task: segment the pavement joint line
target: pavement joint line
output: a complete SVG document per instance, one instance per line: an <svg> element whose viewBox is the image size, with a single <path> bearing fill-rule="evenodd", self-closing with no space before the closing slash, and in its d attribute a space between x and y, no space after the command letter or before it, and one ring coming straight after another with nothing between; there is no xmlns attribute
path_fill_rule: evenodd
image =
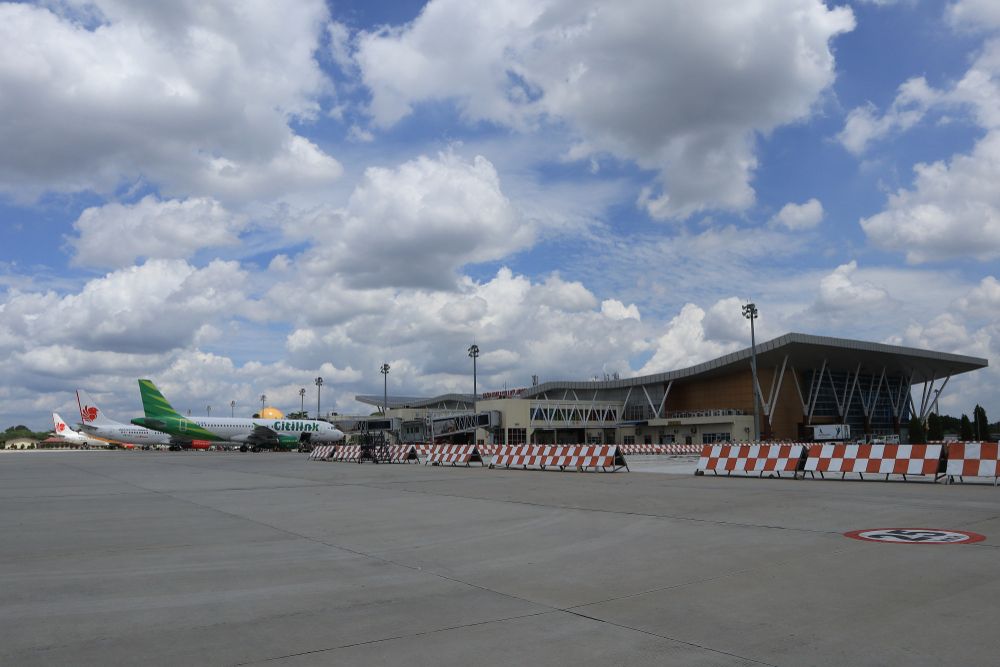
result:
<svg viewBox="0 0 1000 667"><path fill-rule="evenodd" d="M550 509L568 510L584 512L595 512L605 514L696 522L724 526L771 529L818 534L840 535L840 531L831 531L761 524L748 523L689 517L666 514L659 514L619 510L614 510L574 505L562 505L506 499L487 498L457 494L438 493L429 491L405 489L400 489L402 492L443 497L513 504ZM359 483L357 484L343 484L343 486L354 486L377 489L382 489L376 485Z"/></svg>
<svg viewBox="0 0 1000 667"><path fill-rule="evenodd" d="M139 485L87 467L80 467L61 462L64 466L81 472L104 477L150 493L187 503L197 507L269 528L269 529L322 545L327 547L401 567L442 579L527 603L548 610L511 617L511 619L543 615L558 611L597 622L645 634L665 640L679 643L739 659L765 665L771 664L667 636L594 617L574 610L586 606L601 604L597 602L565 608L556 607L511 594L498 591L438 573L432 570L405 564L391 559L334 544L260 521L252 518L207 505L182 496L178 497L171 492L145 488ZM722 521L665 515L597 509L574 506L564 506L513 500L473 497L457 494L435 493L431 491L393 488L393 490L409 493L476 500L497 503L510 503L554 509L597 512L658 518L663 518L715 524L720 525L798 530L810 533L840 535L839 531L822 531ZM372 483L329 483L319 482L315 485L303 485L303 488L330 486L346 487L355 486L379 490L389 490ZM404 635L400 637L386 638L315 651L319 652L395 639L447 630L450 628L442 628L412 635ZM277 658L263 659L269 661L292 657L300 654L290 654ZM501 621L506 619L498 619L469 625L470 626ZM620 597L625 598L654 591L647 591ZM291 477L282 475L269 475L273 477ZM173 493L186 493L186 491L176 491ZM664 588L675 588L679 586L672 586ZM469 626L456 626L458 628Z"/></svg>
<svg viewBox="0 0 1000 667"><path fill-rule="evenodd" d="M288 529L275 526L265 522L194 501L188 498L175 496L170 493L163 491L149 490L155 494L165 496L177 501L188 503L197 507L255 524L296 538L306 540L324 546L388 564L422 574L459 584L533 605L543 607L553 611L561 609L512 594L500 591L452 577L421 567L399 562L373 553L369 553L348 547L327 542L318 538L302 534ZM120 480L105 473L81 470L139 488L144 488L132 482Z"/></svg>
<svg viewBox="0 0 1000 667"><path fill-rule="evenodd" d="M567 607L567 611L624 600L662 591L675 590L690 586L704 584L750 573L763 568L744 568L723 573L718 575L649 589L596 601L584 603ZM824 553L823 557L834 556L857 549L856 545L848 545L842 548ZM765 567L779 566L801 560L802 557L793 557L766 564Z"/></svg>
<svg viewBox="0 0 1000 667"><path fill-rule="evenodd" d="M763 663L759 661L703 646L694 643L676 639L651 632L630 627L601 619L594 618L572 610L580 606L565 608L550 605L509 593L504 592L449 576L424 568L399 562L388 558L338 545L329 543L323 540L272 525L267 523L197 502L187 498L179 498L167 492L149 489L153 493L162 495L206 509L266 527L298 538L307 540L331 548L348 552L359 556L376 560L399 567L438 578L455 583L516 600L548 609L548 610L524 616L534 616L557 612L565 613L595 621L657 637L664 640L677 642L704 650L727 655L740 659L747 660L760 664L769 665L769 663ZM112 480L142 489L146 488L133 483L118 479L110 475L78 468L74 466L67 466L81 471L100 475ZM361 645L390 639L405 638L405 636L363 642L355 645ZM342 649L347 648L354 645L322 649L314 652ZM296 656L291 655L280 658L270 659L266 661ZM368 486L366 485L341 485L345 486ZM464 496L451 496L447 497L457 497L461 498ZM306 655L313 652L307 652L301 655ZM813 532L826 532L824 531L809 531ZM376 489L379 487L367 487ZM563 508L567 509L578 509L576 508Z"/></svg>
<svg viewBox="0 0 1000 667"><path fill-rule="evenodd" d="M689 517L674 515L612 510L569 505L557 505L508 499L500 499L408 489L395 489L403 492L431 496L514 504L541 508L603 513L607 514L682 521L732 527L759 528L819 534L842 535L841 531L832 531L727 521ZM307 484L300 487L273 487L273 488L352 487L382 489L381 482L375 484L356 482L315 481L315 484ZM104 475L110 479L128 484L153 493L163 493L169 497L186 501L201 507L210 507L192 501L186 498L178 498L168 493L146 488L123 480ZM276 475L238 471L243 474L299 479L286 475ZM969 546L980 546L997 549L999 545L977 543ZM319 540L313 540L324 545L351 551L345 547L328 544ZM85 472L91 471L63 463L63 465ZM305 539L314 539L289 531L284 531ZM280 530L284 530L260 522L256 522ZM206 490L199 493L210 493L216 490ZM236 489L259 491L263 489ZM222 512L237 517L241 515ZM188 464L180 463L188 467L195 467Z"/></svg>
<svg viewBox="0 0 1000 667"><path fill-rule="evenodd" d="M707 651L770 667L779 667L777 665L752 658L710 647L697 643L679 639L665 635L619 623L587 615L567 609L565 612L579 617L648 635Z"/></svg>
<svg viewBox="0 0 1000 667"><path fill-rule="evenodd" d="M294 653L277 656L235 664L235 667L271 662L344 649L403 639L412 638L485 625L546 615L557 613L562 610L553 608L548 610L516 615L507 617L433 629L412 633L379 638L370 640Z"/></svg>

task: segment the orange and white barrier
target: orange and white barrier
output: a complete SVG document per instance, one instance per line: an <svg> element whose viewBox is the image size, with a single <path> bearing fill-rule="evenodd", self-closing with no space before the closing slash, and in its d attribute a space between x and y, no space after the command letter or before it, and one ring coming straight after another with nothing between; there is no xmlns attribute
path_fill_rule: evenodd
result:
<svg viewBox="0 0 1000 667"><path fill-rule="evenodd" d="M358 445L344 445L337 447L336 451L327 460L338 462L348 462L357 461L361 453L361 447Z"/></svg>
<svg viewBox="0 0 1000 667"><path fill-rule="evenodd" d="M506 468L516 467L524 469L535 468L543 470L550 468L583 470L588 468L614 472L623 468L628 470L627 464L617 445L509 445L500 447L493 457L490 467L494 468L502 466Z"/></svg>
<svg viewBox="0 0 1000 667"><path fill-rule="evenodd" d="M696 470L704 472L723 473L730 475L735 472L747 475L754 474L762 476L766 473L773 473L780 477L782 473L791 473L794 478L801 469L803 455L806 450L804 444L794 443L780 444L703 444Z"/></svg>
<svg viewBox="0 0 1000 667"><path fill-rule="evenodd" d="M947 459L946 473L950 482L957 476L961 482L966 477L992 477L996 487L1000 476L1000 444L993 442L954 442L947 445Z"/></svg>
<svg viewBox="0 0 1000 667"><path fill-rule="evenodd" d="M329 459L336 449L337 445L324 445L313 448L309 455L309 460L320 460L325 461Z"/></svg>
<svg viewBox="0 0 1000 667"><path fill-rule="evenodd" d="M476 445L467 444L463 445L437 445L427 455L423 464L442 465L450 465L454 466L461 465L469 466L472 463L478 463L481 465L485 465Z"/></svg>
<svg viewBox="0 0 1000 667"><path fill-rule="evenodd" d="M622 444L624 445L618 445L620 453L631 455L654 455L664 453L659 449L661 446L649 444Z"/></svg>
<svg viewBox="0 0 1000 667"><path fill-rule="evenodd" d="M902 475L905 479L907 475L935 475L939 473L943 444L852 444L830 443L810 448L804 471L813 474L819 472L822 478L827 473L840 473L842 478L850 473L857 473L864 480L864 474L885 474L887 479L890 474Z"/></svg>
<svg viewBox="0 0 1000 667"><path fill-rule="evenodd" d="M703 445L690 444L665 444L663 445L658 445L662 454L673 455L679 455L700 454Z"/></svg>
<svg viewBox="0 0 1000 667"><path fill-rule="evenodd" d="M703 445L697 444L673 444L626 444L618 446L621 453L631 455L675 455L698 454L702 451Z"/></svg>
<svg viewBox="0 0 1000 667"><path fill-rule="evenodd" d="M388 447L389 453L389 463L419 463L419 457L415 447L412 445L392 445Z"/></svg>

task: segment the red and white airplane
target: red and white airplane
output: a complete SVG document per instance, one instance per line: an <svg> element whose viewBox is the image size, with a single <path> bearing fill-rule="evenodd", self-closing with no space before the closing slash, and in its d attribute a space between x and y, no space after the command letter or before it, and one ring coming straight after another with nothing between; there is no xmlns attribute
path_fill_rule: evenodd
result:
<svg viewBox="0 0 1000 667"><path fill-rule="evenodd" d="M110 447L114 443L95 437L91 437L84 433L73 430L56 412L52 413L54 425L54 435L71 443L83 447Z"/></svg>

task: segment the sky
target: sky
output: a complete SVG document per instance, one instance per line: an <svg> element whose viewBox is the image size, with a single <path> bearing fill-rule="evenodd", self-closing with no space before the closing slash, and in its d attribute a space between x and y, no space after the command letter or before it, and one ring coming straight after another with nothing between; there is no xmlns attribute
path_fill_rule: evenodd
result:
<svg viewBox="0 0 1000 667"><path fill-rule="evenodd" d="M959 415L982 403L992 420L1000 414L1000 7L996 0L873 0L838 3L815 0L621 0L432 0L428 2L216 1L49 0L0 4L0 422L50 429L52 410L76 417L75 388L87 389L110 416L125 421L141 413L136 378L151 377L182 412L248 415L265 401L285 411L316 407L315 376L323 376L322 412L370 413L354 396L382 393L381 363L389 362L388 391L402 396L472 391L471 343L479 345L478 388L485 391L545 381L640 375L686 367L750 345L742 303L756 302L758 341L793 332L876 341L987 358L991 367L952 379L939 399L942 413Z"/></svg>

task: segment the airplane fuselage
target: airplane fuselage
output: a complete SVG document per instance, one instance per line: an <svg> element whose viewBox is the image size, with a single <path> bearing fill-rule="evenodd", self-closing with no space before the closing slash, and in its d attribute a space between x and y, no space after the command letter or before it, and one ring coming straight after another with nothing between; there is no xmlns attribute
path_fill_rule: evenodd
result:
<svg viewBox="0 0 1000 667"><path fill-rule="evenodd" d="M239 443L265 442L284 448L292 448L303 442L335 442L343 439L343 433L327 422L311 420L196 417L181 417L166 415L158 417L146 417L133 419L132 424L149 428L177 437L214 441L225 441Z"/></svg>
<svg viewBox="0 0 1000 667"><path fill-rule="evenodd" d="M172 441L171 436L162 432L135 425L117 423L113 425L97 425L84 423L82 427L85 432L96 437L124 444L151 445L170 445Z"/></svg>

